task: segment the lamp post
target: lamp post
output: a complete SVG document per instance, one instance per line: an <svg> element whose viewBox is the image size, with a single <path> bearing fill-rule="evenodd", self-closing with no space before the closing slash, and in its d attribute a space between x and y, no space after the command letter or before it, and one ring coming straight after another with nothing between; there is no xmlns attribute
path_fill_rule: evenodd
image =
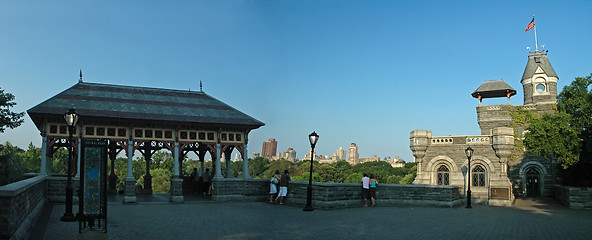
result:
<svg viewBox="0 0 592 240"><path fill-rule="evenodd" d="M314 209L312 206L312 175L313 169L314 155L314 149L317 142L319 138L319 136L316 132L312 131L314 132L309 135L309 139L311 146L312 150L311 155L311 161L310 170L309 183L307 189L307 201L306 205L303 210L304 211L313 211Z"/></svg>
<svg viewBox="0 0 592 240"><path fill-rule="evenodd" d="M68 155L68 167L66 193L66 207L64 215L61 217L61 221L68 222L76 221L76 217L72 214L73 191L72 180L72 160L73 144L72 146L73 131L75 130L75 126L78 120L78 115L75 109L71 107L71 109L67 111L64 115L65 120L68 127L69 134L68 149L69 154Z"/></svg>
<svg viewBox="0 0 592 240"><path fill-rule="evenodd" d="M467 204L466 208L472 208L471 203L471 189L470 191L471 183L471 171L470 164L473 152L473 148L469 147L465 150L466 155L468 159L468 167L467 171L468 173L468 180L467 199Z"/></svg>

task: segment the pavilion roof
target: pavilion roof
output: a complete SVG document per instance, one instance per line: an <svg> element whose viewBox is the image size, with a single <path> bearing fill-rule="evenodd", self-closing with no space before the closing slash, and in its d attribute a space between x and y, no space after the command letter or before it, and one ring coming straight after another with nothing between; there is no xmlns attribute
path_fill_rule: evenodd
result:
<svg viewBox="0 0 592 240"><path fill-rule="evenodd" d="M40 130L41 129L43 117L49 115L62 116L68 109L75 108L82 118L105 118L115 120L166 122L181 124L196 124L229 125L245 127L255 129L265 124L200 91L190 91L128 86L80 82L73 86L26 111Z"/></svg>
<svg viewBox="0 0 592 240"><path fill-rule="evenodd" d="M478 98L480 96L483 98L506 97L509 91L511 97L516 94L516 90L509 85L503 80L492 80L486 81L482 84L471 94L474 98Z"/></svg>

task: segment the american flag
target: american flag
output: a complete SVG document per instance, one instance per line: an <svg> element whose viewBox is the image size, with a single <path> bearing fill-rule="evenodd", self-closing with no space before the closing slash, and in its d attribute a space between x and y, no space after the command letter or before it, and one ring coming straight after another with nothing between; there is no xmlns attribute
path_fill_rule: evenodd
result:
<svg viewBox="0 0 592 240"><path fill-rule="evenodd" d="M533 17L532 21L529 23L525 31L526 32L527 32L535 26L535 22L534 17Z"/></svg>

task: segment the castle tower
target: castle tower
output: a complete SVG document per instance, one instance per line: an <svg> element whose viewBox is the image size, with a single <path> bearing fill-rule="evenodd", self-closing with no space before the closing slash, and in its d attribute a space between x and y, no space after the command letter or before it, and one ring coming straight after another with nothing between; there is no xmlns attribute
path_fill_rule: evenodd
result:
<svg viewBox="0 0 592 240"><path fill-rule="evenodd" d="M557 103L557 85L558 77L550 63L550 62L545 51L536 51L534 52L530 52L525 70L523 74L521 82L523 86L524 96L524 105L536 104L553 104Z"/></svg>

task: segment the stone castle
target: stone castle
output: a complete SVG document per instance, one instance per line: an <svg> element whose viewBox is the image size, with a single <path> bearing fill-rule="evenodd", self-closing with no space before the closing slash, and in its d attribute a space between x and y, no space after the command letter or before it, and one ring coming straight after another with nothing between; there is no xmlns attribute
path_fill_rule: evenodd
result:
<svg viewBox="0 0 592 240"><path fill-rule="evenodd" d="M410 147L417 163L417 176L413 184L432 185L458 185L462 192L466 192L468 177L470 181L473 201L493 205L511 205L516 196L548 196L553 195L553 185L558 182L557 163L524 152L523 145L515 144L515 140L520 140L523 136L524 129L512 124L511 109L521 108L528 111L545 112L553 111L557 101L557 85L558 77L550 63L544 51L529 52L527 64L521 80L524 94L524 104L517 106L510 105L510 97L516 94L516 90L502 80L486 81L471 95L479 100L479 104L476 108L478 121L481 131L480 135L435 137L427 130L415 130L410 133ZM494 105L482 105L482 98L497 98L508 97L508 104ZM470 165L471 169L467 171L468 159L465 153L465 149L470 146L474 151Z"/></svg>

